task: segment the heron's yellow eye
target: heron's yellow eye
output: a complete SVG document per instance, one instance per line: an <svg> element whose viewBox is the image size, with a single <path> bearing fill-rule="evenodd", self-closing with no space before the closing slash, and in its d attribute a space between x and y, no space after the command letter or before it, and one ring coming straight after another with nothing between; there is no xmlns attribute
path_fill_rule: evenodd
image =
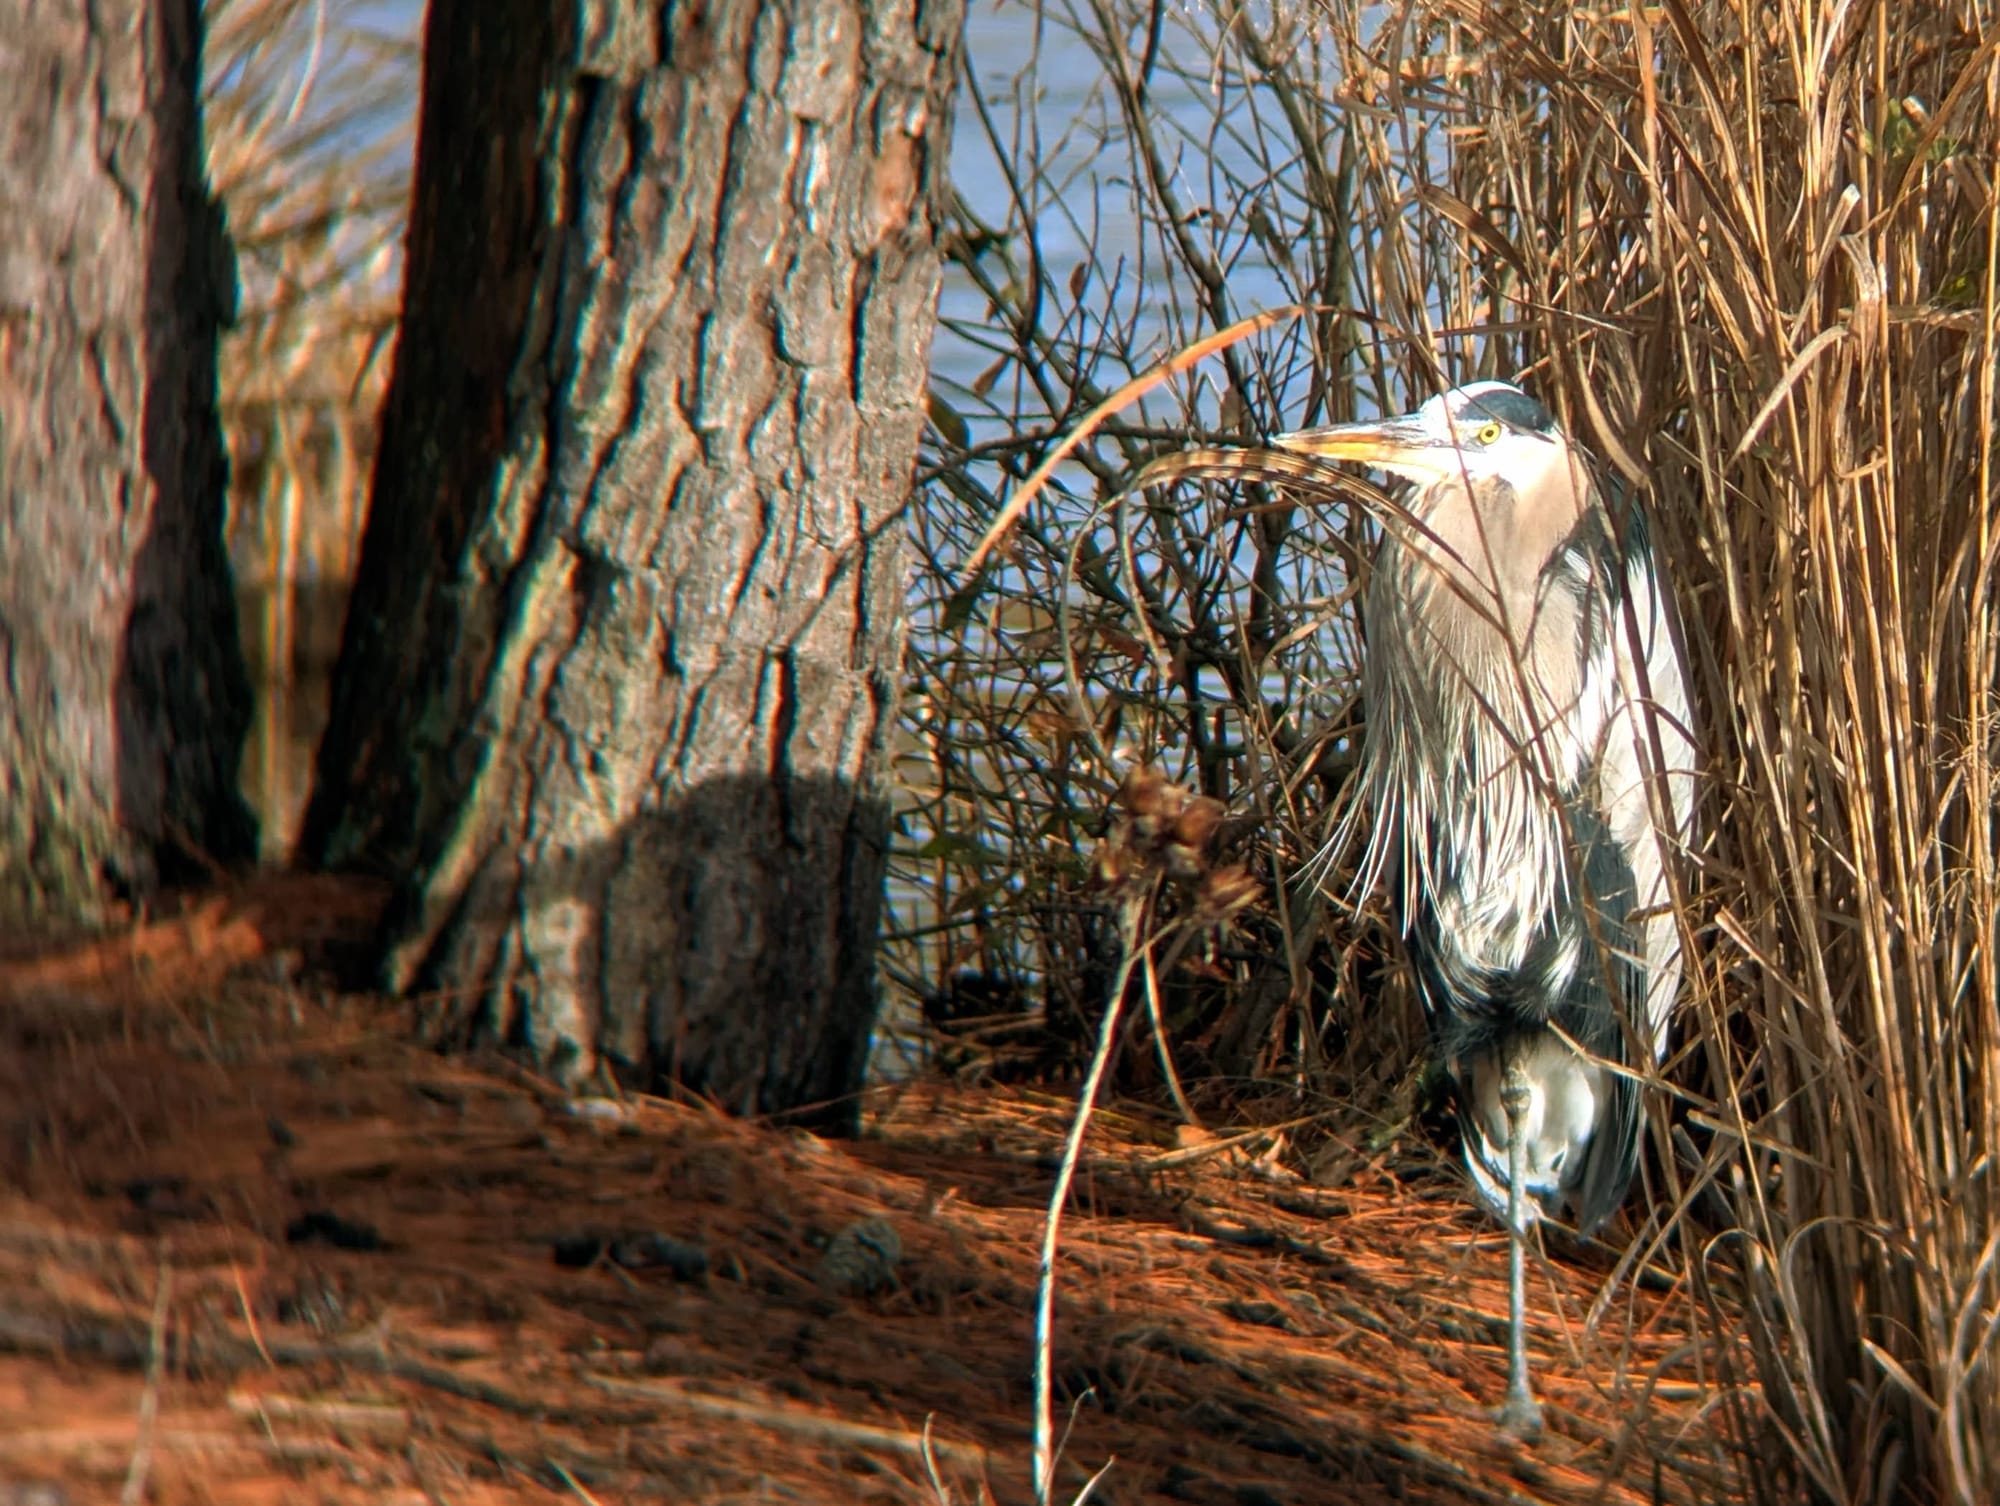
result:
<svg viewBox="0 0 2000 1506"><path fill-rule="evenodd" d="M1502 434L1502 426L1497 422L1490 421L1480 427L1476 435L1477 441L1482 445L1490 445L1498 441Z"/></svg>

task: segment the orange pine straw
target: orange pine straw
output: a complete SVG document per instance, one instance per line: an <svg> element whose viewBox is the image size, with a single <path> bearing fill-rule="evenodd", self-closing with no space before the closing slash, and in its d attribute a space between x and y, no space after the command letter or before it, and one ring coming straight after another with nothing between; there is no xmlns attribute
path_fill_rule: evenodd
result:
<svg viewBox="0 0 2000 1506"><path fill-rule="evenodd" d="M1259 313L1190 345L1124 385L1091 410L1073 431L1063 438L1009 499L963 568L966 576L973 576L1047 481L1048 476L1109 416L1144 394L1206 358L1280 322L1324 310L1318 305L1292 304Z"/></svg>

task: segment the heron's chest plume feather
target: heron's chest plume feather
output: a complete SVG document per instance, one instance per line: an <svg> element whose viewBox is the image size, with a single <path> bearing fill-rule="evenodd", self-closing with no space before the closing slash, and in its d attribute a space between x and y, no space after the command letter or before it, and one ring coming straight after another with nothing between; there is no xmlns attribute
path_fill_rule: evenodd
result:
<svg viewBox="0 0 2000 1506"><path fill-rule="evenodd" d="M1473 563L1476 540L1454 540L1439 529L1420 539L1392 536L1381 550L1366 607L1368 736L1363 778L1376 823L1363 877L1391 868L1403 888L1401 912L1411 915L1418 889L1436 911L1436 924L1471 968L1519 969L1570 881L1564 814L1590 780L1617 691L1600 651L1611 607L1602 551L1573 513L1559 520L1568 536L1506 539L1511 554L1486 570Z"/></svg>

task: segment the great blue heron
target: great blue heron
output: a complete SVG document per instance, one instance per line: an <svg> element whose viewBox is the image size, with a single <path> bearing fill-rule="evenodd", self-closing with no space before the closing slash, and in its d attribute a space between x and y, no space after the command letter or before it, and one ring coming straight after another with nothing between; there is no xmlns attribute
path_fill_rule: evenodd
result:
<svg viewBox="0 0 2000 1506"><path fill-rule="evenodd" d="M1510 1384L1501 1422L1524 1436L1540 1429L1525 1352L1523 1246L1528 1225L1565 1204L1587 1233L1621 1202L1636 1166L1642 1124L1637 1086L1627 1064L1658 1063L1681 974L1681 949L1667 885L1668 851L1690 835L1694 759L1683 668L1660 568L1637 509L1609 502L1591 464L1542 404L1511 384L1487 380L1446 392L1404 417L1299 431L1276 441L1293 452L1376 467L1413 484L1404 503L1390 512L1363 606L1366 727L1360 806L1375 818L1362 883L1387 873L1435 1040L1456 1081L1468 1163L1477 1188L1510 1225Z"/></svg>

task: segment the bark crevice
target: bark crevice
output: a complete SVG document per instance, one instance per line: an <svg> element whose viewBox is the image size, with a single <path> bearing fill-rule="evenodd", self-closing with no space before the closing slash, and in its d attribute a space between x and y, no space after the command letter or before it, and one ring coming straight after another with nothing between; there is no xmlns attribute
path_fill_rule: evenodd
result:
<svg viewBox="0 0 2000 1506"><path fill-rule="evenodd" d="M954 58L925 39L956 34L957 0L912 8L874 0L559 8L540 52L520 40L515 5L438 0L431 14L405 334L385 420L371 521L307 840L321 861L376 868L402 886L384 948L389 982L462 1000L438 1021L447 1034L500 1037L570 1075L604 1069L761 1111L833 1103L832 1121L850 1117L876 1005L871 961L881 907L889 743L900 666L901 520L913 472L938 274L933 234ZM472 291L483 293L486 347L468 364L450 350ZM453 154L485 132L498 142L472 162Z"/></svg>

